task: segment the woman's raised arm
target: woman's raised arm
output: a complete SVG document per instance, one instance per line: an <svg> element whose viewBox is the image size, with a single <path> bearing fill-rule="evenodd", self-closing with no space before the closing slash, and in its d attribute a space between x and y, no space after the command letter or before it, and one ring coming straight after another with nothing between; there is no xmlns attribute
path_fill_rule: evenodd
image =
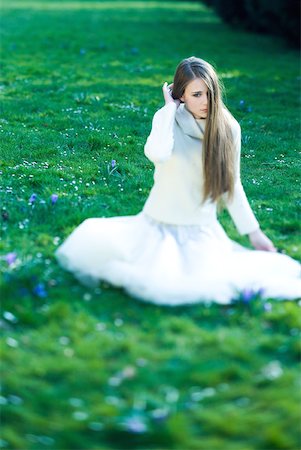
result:
<svg viewBox="0 0 301 450"><path fill-rule="evenodd" d="M174 143L173 129L177 107L179 106L180 102L179 100L174 100L171 95L170 89L172 85L168 86L165 82L162 89L165 102L165 106L158 110L153 117L151 133L148 137L144 147L144 152L147 158L155 164L166 161L171 156Z"/></svg>

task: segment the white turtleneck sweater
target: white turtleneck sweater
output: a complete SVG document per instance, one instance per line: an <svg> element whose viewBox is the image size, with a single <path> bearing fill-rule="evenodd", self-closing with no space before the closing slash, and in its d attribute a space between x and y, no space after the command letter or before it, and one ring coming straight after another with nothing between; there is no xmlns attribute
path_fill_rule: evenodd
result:
<svg viewBox="0 0 301 450"><path fill-rule="evenodd" d="M202 174L202 142L206 123L206 119L195 119L183 103L177 108L176 103L172 102L167 104L156 112L153 119L151 132L147 139L144 149L145 155L155 164L154 184L144 206L143 211L152 218L164 223L180 225L208 225L217 218L216 202L208 200L201 204ZM226 193L222 197L238 231L241 235L248 234L259 228L259 224L252 211L241 183L240 172L241 132L239 123L230 115L236 152L236 174L233 201L228 201Z"/></svg>

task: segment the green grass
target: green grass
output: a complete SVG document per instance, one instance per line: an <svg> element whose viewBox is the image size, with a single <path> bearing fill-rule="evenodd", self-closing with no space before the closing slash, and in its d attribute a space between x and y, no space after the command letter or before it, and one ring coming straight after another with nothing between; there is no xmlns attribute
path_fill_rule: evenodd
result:
<svg viewBox="0 0 301 450"><path fill-rule="evenodd" d="M243 183L251 205L263 229L279 249L297 259L301 258L298 185L298 53L284 46L280 39L231 30L206 8L198 3L181 2L5 1L1 8L2 33L1 108L1 255L16 251L18 260L10 267L1 257L2 279L1 409L2 419L0 447L10 449L52 449L227 450L296 450L300 448L300 319L298 302L262 301L256 297L249 305L242 302L227 306L202 304L191 307L165 308L137 301L104 283L91 291L79 284L56 264L53 254L58 245L84 218L136 214L141 210L152 184L153 167L143 154L143 146L149 131L153 114L162 105L161 86L165 80L171 82L175 67L183 57L198 55L214 64L226 87L226 104L241 124L243 137L241 168ZM248 247L248 239L238 234L225 210L219 218L230 237ZM117 160L118 172L109 175L107 167L112 159ZM57 203L51 206L50 196L55 192L59 197ZM37 201L30 206L29 199L35 192Z"/></svg>

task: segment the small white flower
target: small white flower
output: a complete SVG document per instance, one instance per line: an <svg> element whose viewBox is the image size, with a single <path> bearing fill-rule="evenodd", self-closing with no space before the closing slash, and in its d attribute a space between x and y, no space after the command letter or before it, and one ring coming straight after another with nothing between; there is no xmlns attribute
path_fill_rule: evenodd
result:
<svg viewBox="0 0 301 450"><path fill-rule="evenodd" d="M72 415L75 420L79 421L83 421L87 419L88 418L88 414L86 412L82 411L75 411Z"/></svg>
<svg viewBox="0 0 301 450"><path fill-rule="evenodd" d="M268 379L273 380L279 377L283 374L283 370L279 361L275 360L276 361L272 361L262 368L261 373Z"/></svg>
<svg viewBox="0 0 301 450"><path fill-rule="evenodd" d="M18 347L19 344L18 341L13 338L9 337L6 340L7 345L9 345L9 346L14 348Z"/></svg>

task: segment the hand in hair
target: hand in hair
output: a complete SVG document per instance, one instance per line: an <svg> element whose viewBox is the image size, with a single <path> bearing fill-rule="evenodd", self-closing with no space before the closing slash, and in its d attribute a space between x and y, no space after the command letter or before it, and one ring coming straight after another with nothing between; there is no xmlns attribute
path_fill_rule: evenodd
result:
<svg viewBox="0 0 301 450"><path fill-rule="evenodd" d="M162 89L164 98L165 100L165 104L171 103L172 102L176 104L177 106L177 108L180 104L180 100L172 98L172 91L173 83L169 85L168 86L166 81L163 85Z"/></svg>
<svg viewBox="0 0 301 450"><path fill-rule="evenodd" d="M262 232L260 228L249 234L249 238L250 242L255 249L258 250L277 252L277 250L274 246L271 240Z"/></svg>

